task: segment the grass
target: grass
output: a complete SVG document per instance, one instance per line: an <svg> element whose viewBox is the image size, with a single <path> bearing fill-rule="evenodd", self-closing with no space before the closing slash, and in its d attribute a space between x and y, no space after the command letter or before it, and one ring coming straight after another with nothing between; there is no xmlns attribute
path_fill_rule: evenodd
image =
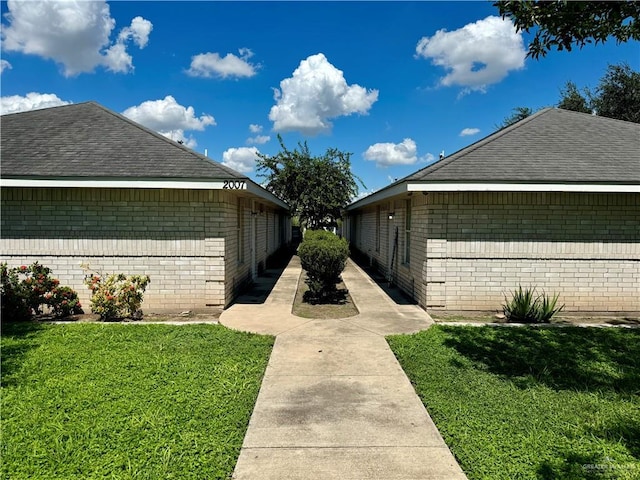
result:
<svg viewBox="0 0 640 480"><path fill-rule="evenodd" d="M337 319L351 317L359 313L348 292L343 282L337 285L337 292L328 302L313 304L306 301L305 296L309 289L305 281L307 275L303 270L298 283L298 287L294 301L292 312L296 316L304 318L321 319Z"/></svg>
<svg viewBox="0 0 640 480"><path fill-rule="evenodd" d="M273 338L229 331L220 325L189 325L185 326L101 324L46 325L26 324L2 324L2 416L1 479L95 479L100 478L135 479L226 479L231 478L273 343Z"/></svg>
<svg viewBox="0 0 640 480"><path fill-rule="evenodd" d="M640 479L640 330L606 328L517 328L436 326L416 335L388 337L389 343L444 438L470 479Z"/></svg>

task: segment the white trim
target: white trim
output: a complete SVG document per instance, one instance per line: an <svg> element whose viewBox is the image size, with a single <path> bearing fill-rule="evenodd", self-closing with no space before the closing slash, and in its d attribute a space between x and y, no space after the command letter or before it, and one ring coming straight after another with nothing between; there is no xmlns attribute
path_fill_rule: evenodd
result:
<svg viewBox="0 0 640 480"><path fill-rule="evenodd" d="M83 180L73 179L10 179L2 178L0 182L0 187L45 188L114 188L137 189L167 189L190 190L222 190L247 192L286 209L290 209L287 204L265 189L249 179L237 179L202 181L168 180L136 180L130 179L120 180L112 179L108 180L88 179Z"/></svg>
<svg viewBox="0 0 640 480"><path fill-rule="evenodd" d="M285 209L289 210L290 207L284 202L272 193L267 190L254 182L249 180L247 184L246 190L251 193L259 197L276 204L281 207Z"/></svg>
<svg viewBox="0 0 640 480"><path fill-rule="evenodd" d="M390 187L386 189L375 192L352 203L351 205L347 206L347 210L350 210L368 205L375 202L381 201L389 197L393 196L400 195L408 191L408 186L406 182L404 182Z"/></svg>
<svg viewBox="0 0 640 480"><path fill-rule="evenodd" d="M354 202L348 206L346 210L354 210L374 203L383 201L389 198L411 192L533 192L565 192L588 193L640 193L640 184L538 184L516 183L430 183L423 182L419 183L404 182L382 190Z"/></svg>
<svg viewBox="0 0 640 480"><path fill-rule="evenodd" d="M61 179L57 180L51 179L0 179L0 187L66 188L116 188L180 189L211 190L222 190L224 186L224 181L213 181L209 182L197 181L170 181L164 180L160 181L148 180L83 180Z"/></svg>
<svg viewBox="0 0 640 480"><path fill-rule="evenodd" d="M640 185L626 184L616 185L618 184L532 184L510 183L407 183L407 191L436 192L467 192L478 191L501 192L571 192L594 193L640 193Z"/></svg>

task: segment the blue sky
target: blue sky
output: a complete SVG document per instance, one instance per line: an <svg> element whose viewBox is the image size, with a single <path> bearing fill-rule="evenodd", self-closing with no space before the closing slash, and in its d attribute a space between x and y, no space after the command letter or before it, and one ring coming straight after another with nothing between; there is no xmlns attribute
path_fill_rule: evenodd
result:
<svg viewBox="0 0 640 480"><path fill-rule="evenodd" d="M424 166L443 151L448 155L490 134L515 107L526 106L535 109L556 104L562 87L569 79L581 87L596 87L608 64L627 62L636 70L640 67L640 43L616 45L615 41L570 52L553 52L540 60L524 59L525 49L532 35L516 33L511 24L500 19L490 2L66 2L2 2L2 113L93 100L186 144L260 181L253 167L256 150L272 156L280 150L276 137L279 132L290 150L306 139L313 154L322 154L329 146L352 153L353 170L372 192Z"/></svg>

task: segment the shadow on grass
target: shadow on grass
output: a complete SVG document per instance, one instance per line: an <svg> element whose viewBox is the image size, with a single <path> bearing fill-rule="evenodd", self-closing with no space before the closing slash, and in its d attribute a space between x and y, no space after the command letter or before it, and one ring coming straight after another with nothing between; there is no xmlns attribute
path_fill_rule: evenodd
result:
<svg viewBox="0 0 640 480"><path fill-rule="evenodd" d="M30 321L24 322L8 322L2 321L1 328L0 371L2 372L0 386L5 387L15 384L14 378L14 374L19 371L26 355L30 350L38 347L40 344L38 333L48 327L39 323Z"/></svg>
<svg viewBox="0 0 640 480"><path fill-rule="evenodd" d="M640 330L584 328L506 328L486 327L457 329L444 327L450 337L444 343L490 372L508 379L522 389L539 383L556 390L597 391L607 390L626 395L640 395Z"/></svg>
<svg viewBox="0 0 640 480"><path fill-rule="evenodd" d="M472 327L466 328L444 327L448 336L444 343L472 362L479 368L498 376L523 389L544 386L557 391L571 391L602 394L605 398L636 402L640 391L640 329L562 327L558 328L513 327ZM563 479L567 480L617 478L640 478L640 422L640 418L633 419L625 415L616 420L607 421L605 425L589 427L585 434L614 443L620 442L637 461L632 463L619 463L605 456L586 454L572 450L563 451L562 446L558 445L559 452L554 460L545 462L537 469L537 477L541 479ZM461 359L455 362L464 363Z"/></svg>
<svg viewBox="0 0 640 480"><path fill-rule="evenodd" d="M584 455L573 453L567 453L561 456L563 462L554 462L546 461L541 464L537 471L537 478L547 480L599 480L607 478L611 478L612 471L620 466L612 462L607 458L600 455Z"/></svg>
<svg viewBox="0 0 640 480"><path fill-rule="evenodd" d="M634 478L640 478L640 418L632 418L625 417L614 420L610 420L606 427L598 429L593 428L590 432L594 437L600 438L604 438L613 442L618 441L622 441L628 451L638 462L635 466L638 475Z"/></svg>

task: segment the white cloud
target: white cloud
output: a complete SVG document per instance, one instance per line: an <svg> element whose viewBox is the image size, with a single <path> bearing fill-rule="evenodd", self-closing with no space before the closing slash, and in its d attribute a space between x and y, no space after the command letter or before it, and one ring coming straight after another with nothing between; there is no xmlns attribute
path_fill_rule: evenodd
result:
<svg viewBox="0 0 640 480"><path fill-rule="evenodd" d="M183 129L173 129L175 130L161 131L157 132L172 140L182 144L189 148L194 149L197 145L197 141L191 136L186 136Z"/></svg>
<svg viewBox="0 0 640 480"><path fill-rule="evenodd" d="M4 70L12 69L12 65L7 61L3 59L1 60L0 61L0 74L4 72Z"/></svg>
<svg viewBox="0 0 640 480"><path fill-rule="evenodd" d="M270 141L271 137L267 135L256 135L258 136L248 138L247 141L248 144L264 144Z"/></svg>
<svg viewBox="0 0 640 480"><path fill-rule="evenodd" d="M72 102L61 100L56 94L44 94L32 92L24 96L17 95L1 97L0 100L0 114L7 114L33 110L53 107L70 104Z"/></svg>
<svg viewBox="0 0 640 480"><path fill-rule="evenodd" d="M151 22L137 15L131 22L131 25L122 29L118 37L118 42L123 43L130 38L132 38L134 42L139 48L143 48L147 45L150 33L153 27Z"/></svg>
<svg viewBox="0 0 640 480"><path fill-rule="evenodd" d="M133 67L133 60L131 55L127 53L125 44L117 43L109 47L105 52L102 64L109 70L116 73L121 72L129 72Z"/></svg>
<svg viewBox="0 0 640 480"><path fill-rule="evenodd" d="M277 103L270 110L269 118L274 124L274 131L298 131L305 134L315 134L332 129L330 119L355 113L366 114L378 97L378 90L368 90L358 85L348 85L341 70L334 67L323 54L319 53L302 61L291 77L280 81L280 89L274 89L274 96Z"/></svg>
<svg viewBox="0 0 640 480"><path fill-rule="evenodd" d="M259 157L258 156L259 150L255 147L240 147L238 148L228 148L223 154L223 159L222 164L241 173L247 173L254 170L256 162Z"/></svg>
<svg viewBox="0 0 640 480"><path fill-rule="evenodd" d="M416 46L416 56L431 59L433 64L442 67L448 72L439 82L444 86L458 85L470 90L485 91L487 85L499 82L511 71L523 68L526 54L524 47L522 35L518 33L511 21L495 16L490 16L482 20L468 24L457 30L448 32L444 29L438 31L431 37L423 37Z"/></svg>
<svg viewBox="0 0 640 480"><path fill-rule="evenodd" d="M138 16L132 20L131 26L123 28L113 44L109 41L116 21L111 17L109 5L103 1L44 0L36 2L9 0L6 17L8 24L3 26L3 48L8 51L14 51L36 55L53 60L62 65L64 76L72 76L85 72L91 72L98 66L103 66L114 72L127 72L133 69L131 56L126 52L126 42L130 39L142 49L147 43L152 23Z"/></svg>
<svg viewBox="0 0 640 480"><path fill-rule="evenodd" d="M187 73L192 76L209 78L214 76L222 78L233 77L251 77L255 75L258 67L247 60L253 56L252 50L245 48L239 49L240 57L230 53L223 57L216 53L204 53L193 56L190 67Z"/></svg>
<svg viewBox="0 0 640 480"><path fill-rule="evenodd" d="M431 163L435 161L436 159L435 155L431 153L428 153L421 157L420 156L420 161L426 163Z"/></svg>
<svg viewBox="0 0 640 480"><path fill-rule="evenodd" d="M139 16L133 19L130 26L122 29L115 44L106 49L102 63L107 69L116 72L127 72L133 69L133 61L132 57L126 50L126 43L130 38L140 48L144 48L148 42L149 35L152 29L152 23Z"/></svg>
<svg viewBox="0 0 640 480"><path fill-rule="evenodd" d="M459 136L472 136L478 134L480 131L480 129L476 128L465 128L460 132Z"/></svg>
<svg viewBox="0 0 640 480"><path fill-rule="evenodd" d="M264 144L270 141L271 137L267 135L255 135L255 136L248 138L246 141L247 144ZM249 127L250 132L254 134L259 134L263 129L262 125L254 124L250 124Z"/></svg>
<svg viewBox="0 0 640 480"><path fill-rule="evenodd" d="M193 130L202 131L209 125L216 125L214 117L210 115L203 114L197 118L193 106L185 107L177 103L173 96L168 95L164 99L160 100L146 101L137 106L130 107L123 112L123 115L175 141L181 141L190 148L194 148L197 144L193 137L185 137L184 131L188 130Z"/></svg>
<svg viewBox="0 0 640 480"><path fill-rule="evenodd" d="M405 138L402 142L397 144L391 143L377 143L369 147L363 154L364 158L369 161L374 161L378 167L384 167L396 165L410 165L414 164L418 161L417 152L417 147L415 141L409 138Z"/></svg>

